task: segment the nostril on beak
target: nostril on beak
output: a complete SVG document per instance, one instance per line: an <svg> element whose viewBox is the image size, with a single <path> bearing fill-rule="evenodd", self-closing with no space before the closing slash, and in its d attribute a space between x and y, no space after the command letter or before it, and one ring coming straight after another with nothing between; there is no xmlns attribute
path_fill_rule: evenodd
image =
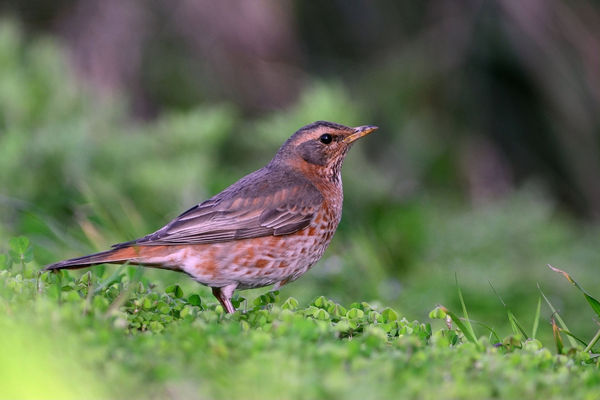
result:
<svg viewBox="0 0 600 400"><path fill-rule="evenodd" d="M351 143L356 140L360 138L369 134L378 129L378 127L373 125L364 125L366 126L361 126L354 128L354 133L353 133L344 139L345 144L346 143Z"/></svg>

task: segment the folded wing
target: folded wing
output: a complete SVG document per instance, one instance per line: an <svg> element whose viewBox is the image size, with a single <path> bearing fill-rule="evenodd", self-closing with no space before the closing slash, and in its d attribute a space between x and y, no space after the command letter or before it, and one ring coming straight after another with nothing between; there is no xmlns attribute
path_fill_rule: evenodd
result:
<svg viewBox="0 0 600 400"><path fill-rule="evenodd" d="M214 243L273 235L277 236L290 234L299 231L309 225L323 200L321 193L303 176L277 171L262 169L244 178L214 197L189 209L159 230L142 238L114 246L119 247L135 244L142 245L155 245L196 244Z"/></svg>

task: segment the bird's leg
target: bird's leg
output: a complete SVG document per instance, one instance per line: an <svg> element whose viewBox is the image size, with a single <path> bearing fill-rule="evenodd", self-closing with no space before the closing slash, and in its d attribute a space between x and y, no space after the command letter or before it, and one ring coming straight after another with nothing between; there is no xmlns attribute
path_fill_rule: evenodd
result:
<svg viewBox="0 0 600 400"><path fill-rule="evenodd" d="M277 291L284 285L288 283L289 279L287 278L283 280L276 283L273 287L271 291Z"/></svg>
<svg viewBox="0 0 600 400"><path fill-rule="evenodd" d="M217 299L223 307L227 313L234 313L235 309L231 302L231 297L237 286L236 284L232 284L220 288L214 287L212 289L212 293Z"/></svg>

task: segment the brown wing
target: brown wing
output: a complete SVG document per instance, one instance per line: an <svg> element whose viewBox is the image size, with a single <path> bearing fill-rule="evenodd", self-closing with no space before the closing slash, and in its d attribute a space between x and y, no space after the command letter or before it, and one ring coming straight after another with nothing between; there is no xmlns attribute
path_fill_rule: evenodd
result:
<svg viewBox="0 0 600 400"><path fill-rule="evenodd" d="M273 171L266 167L249 175L210 199L191 208L154 233L134 241L116 245L118 247L125 245L193 244L212 243L266 236L291 234L308 226L323 199L319 191L304 177L291 171Z"/></svg>

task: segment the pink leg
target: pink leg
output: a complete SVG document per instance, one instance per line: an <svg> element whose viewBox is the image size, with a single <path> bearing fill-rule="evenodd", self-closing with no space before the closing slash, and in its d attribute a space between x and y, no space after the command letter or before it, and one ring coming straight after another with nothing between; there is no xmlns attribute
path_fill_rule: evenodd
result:
<svg viewBox="0 0 600 400"><path fill-rule="evenodd" d="M272 291L276 291L278 290L284 285L288 283L289 279L285 279L283 280L278 282L273 286Z"/></svg>
<svg viewBox="0 0 600 400"><path fill-rule="evenodd" d="M223 307L227 313L234 313L235 309L231 302L231 297L237 286L237 285L233 284L219 288L213 287L212 290L213 295L214 295Z"/></svg>

